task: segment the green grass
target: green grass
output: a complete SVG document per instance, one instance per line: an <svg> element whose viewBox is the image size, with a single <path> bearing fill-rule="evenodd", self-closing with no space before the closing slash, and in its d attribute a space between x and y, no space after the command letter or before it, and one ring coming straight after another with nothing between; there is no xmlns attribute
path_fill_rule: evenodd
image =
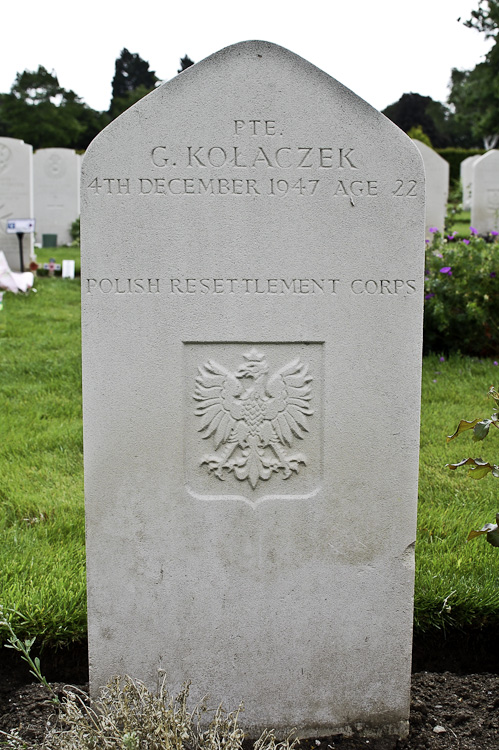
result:
<svg viewBox="0 0 499 750"><path fill-rule="evenodd" d="M0 322L0 603L17 611L13 622L20 635L37 635L40 641L63 644L86 637L81 400L79 279L37 278L37 293L16 296L6 292ZM499 624L499 552L481 539L465 543L469 530L493 521L499 508L499 481L489 476L479 482L466 478L466 470L451 472L444 465L471 456L499 462L499 435L492 434L484 443L473 444L468 433L446 445L445 436L452 433L461 418L469 419L491 415L492 402L485 397L490 384L499 385L499 368L489 360L479 361L455 356L443 362L435 355L424 360L421 441L420 498L418 527L415 614L416 630L427 633L440 628Z"/></svg>
<svg viewBox="0 0 499 750"><path fill-rule="evenodd" d="M499 368L490 360L474 360L456 355L442 363L437 356L425 357L422 384L422 412L420 454L419 500L415 610L415 628L422 630L447 626L482 626L493 622L499 624L499 553L481 538L466 544L466 537L471 528L480 528L486 523L495 521L495 515L499 508L499 481L490 476L478 481L468 478L466 469L451 471L444 464L454 463L468 456L499 462L499 434L495 431L482 443L473 443L469 432L446 444L445 436L453 433L460 420L491 416L493 401L486 396L489 386L499 382Z"/></svg>
<svg viewBox="0 0 499 750"><path fill-rule="evenodd" d="M44 248L36 248L35 250L38 264L40 267L39 275L48 274L48 271L44 271L41 267L44 263L49 263L50 259L54 258L55 262L62 266L62 260L75 260L75 274L80 275L80 248L77 246L62 246L64 247ZM59 271L56 275L62 275Z"/></svg>
<svg viewBox="0 0 499 750"><path fill-rule="evenodd" d="M449 233L457 232L458 236L464 238L468 238L470 235L470 226L471 216L470 211L461 211L456 213L453 217Z"/></svg>
<svg viewBox="0 0 499 750"><path fill-rule="evenodd" d="M0 320L0 601L7 607L15 609L21 614L14 619L21 632L35 634L53 642L65 642L82 637L85 633L84 523L83 506L79 281L56 278L37 278L35 285L38 291L27 296L6 293Z"/></svg>

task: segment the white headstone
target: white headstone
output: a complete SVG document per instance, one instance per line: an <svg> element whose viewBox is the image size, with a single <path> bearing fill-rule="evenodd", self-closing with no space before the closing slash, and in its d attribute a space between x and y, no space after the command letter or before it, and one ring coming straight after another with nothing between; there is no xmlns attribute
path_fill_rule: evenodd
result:
<svg viewBox="0 0 499 750"><path fill-rule="evenodd" d="M425 222L426 238L431 237L430 228L435 228L443 233L446 214L449 189L449 163L439 155L436 151L420 141L415 139L413 142L419 150L423 159L426 177L426 215Z"/></svg>
<svg viewBox="0 0 499 750"><path fill-rule="evenodd" d="M62 278L67 278L74 279L75 275L75 260L63 260L62 265Z"/></svg>
<svg viewBox="0 0 499 750"><path fill-rule="evenodd" d="M21 266L19 244L17 234L7 234L7 220L12 219L33 219L33 183L32 146L24 143L22 140L4 137L0 137L0 251L4 252L10 269L14 271L21 271ZM23 260L26 271L33 254L33 234L28 233L23 236Z"/></svg>
<svg viewBox="0 0 499 750"><path fill-rule="evenodd" d="M492 231L499 231L499 150L494 150L489 151L477 160L473 166L473 190L471 208L471 224L479 234L486 234Z"/></svg>
<svg viewBox="0 0 499 750"><path fill-rule="evenodd" d="M34 155L34 194L35 212L37 223L36 230L38 241L42 242L44 234L57 235L57 245L69 244L72 240L70 232L71 224L79 217L80 209L79 189L80 169L80 157L73 149L59 148L48 148L36 151Z"/></svg>
<svg viewBox="0 0 499 750"><path fill-rule="evenodd" d="M474 155L463 160L460 165L460 178L462 190L462 197L463 195L462 204L464 210L470 210L471 206L472 190L473 166L476 161L482 156L478 155Z"/></svg>
<svg viewBox="0 0 499 750"><path fill-rule="evenodd" d="M128 673L154 687L163 668L173 689L192 678L194 699L207 693L231 707L244 700L243 725L251 736L270 725L281 735L296 727L300 736L322 736L355 728L364 733L405 734L409 709L414 556L418 464L424 228L424 171L418 150L395 125L325 73L289 51L266 42L245 42L220 51L160 87L108 126L88 148L82 172L82 292L89 645L92 693L115 673Z"/></svg>

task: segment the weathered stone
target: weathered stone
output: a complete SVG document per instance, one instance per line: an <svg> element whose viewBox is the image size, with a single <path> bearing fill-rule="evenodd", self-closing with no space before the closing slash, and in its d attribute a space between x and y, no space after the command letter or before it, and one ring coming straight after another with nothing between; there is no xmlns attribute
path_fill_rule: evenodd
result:
<svg viewBox="0 0 499 750"><path fill-rule="evenodd" d="M33 219L33 183L32 146L25 143L21 140L12 138L0 137L0 251L4 252L10 269L16 271L21 270L20 254L17 234L7 234L7 220L12 219ZM30 258L33 254L33 234L26 233L23 238L23 262L27 271Z"/></svg>
<svg viewBox="0 0 499 750"><path fill-rule="evenodd" d="M473 170L473 165L480 158L480 155L474 155L463 160L460 165L460 178L462 190L462 202L464 210L470 210L471 206Z"/></svg>
<svg viewBox="0 0 499 750"><path fill-rule="evenodd" d="M154 687L163 668L173 689L191 678L194 698L206 694L232 708L244 699L243 725L251 736L270 725L282 736L295 726L301 736L325 735L354 728L366 733L404 734L408 721L419 434L419 409L424 252L424 173L420 154L406 135L341 84L293 53L266 42L246 42L222 50L164 84L109 125L86 151L82 176L82 297L89 638L92 693L113 674L126 672Z"/></svg>
<svg viewBox="0 0 499 750"><path fill-rule="evenodd" d="M79 186L81 167L81 158L73 149L59 148L48 148L36 151L34 155L34 198L36 221L36 234L39 242L42 242L44 234L57 235L57 245L70 244L72 240L70 232L72 223L79 217L80 209Z"/></svg>
<svg viewBox="0 0 499 750"><path fill-rule="evenodd" d="M473 189L471 207L471 224L481 235L493 231L499 231L499 150L489 150L473 164L473 175L472 179Z"/></svg>
<svg viewBox="0 0 499 750"><path fill-rule="evenodd" d="M426 176L426 208L425 229L427 238L431 237L430 228L434 228L443 233L446 214L449 188L449 163L439 155L436 151L420 141L415 139L413 142L419 150L423 159Z"/></svg>

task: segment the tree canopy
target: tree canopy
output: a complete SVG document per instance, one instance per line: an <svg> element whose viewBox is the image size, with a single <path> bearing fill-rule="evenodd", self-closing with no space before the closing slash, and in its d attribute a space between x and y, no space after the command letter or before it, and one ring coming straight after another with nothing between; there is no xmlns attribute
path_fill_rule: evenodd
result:
<svg viewBox="0 0 499 750"><path fill-rule="evenodd" d="M451 75L451 86L449 101L454 107L457 126L471 133L472 145L482 141L486 148L494 147L499 139L499 0L478 0L478 8L471 12L471 18L464 21L464 25L485 34L485 38L494 40L494 44L485 56L485 60L468 71L453 69Z"/></svg>
<svg viewBox="0 0 499 750"><path fill-rule="evenodd" d="M425 136L430 140L433 147L438 148L443 148L453 145L460 145L458 135L454 126L452 111L445 105L429 97L414 93L404 93L400 99L383 110L383 114L391 120L407 133L412 129L420 129Z"/></svg>
<svg viewBox="0 0 499 750"><path fill-rule="evenodd" d="M124 47L115 63L115 73L112 83L112 98L108 112L100 112L91 108L73 91L62 88L54 70L50 72L41 64L36 71L25 70L17 74L9 93L0 93L0 135L24 140L35 148L62 147L84 150L98 133L114 118L155 88L159 80L154 71L150 71L149 64L136 53L131 53ZM195 63L186 55L180 59L181 71Z"/></svg>
<svg viewBox="0 0 499 750"><path fill-rule="evenodd" d="M115 73L112 83L112 95L109 112L111 118L115 118L137 101L154 89L159 80L154 71L150 70L148 61L143 60L138 53L131 53L124 47L115 63Z"/></svg>
<svg viewBox="0 0 499 750"><path fill-rule="evenodd" d="M83 150L107 123L108 118L88 107L73 91L62 88L54 71L50 72L40 64L37 70L18 73L9 94L0 94L0 135L21 139L32 145L35 149L51 147L68 147Z"/></svg>

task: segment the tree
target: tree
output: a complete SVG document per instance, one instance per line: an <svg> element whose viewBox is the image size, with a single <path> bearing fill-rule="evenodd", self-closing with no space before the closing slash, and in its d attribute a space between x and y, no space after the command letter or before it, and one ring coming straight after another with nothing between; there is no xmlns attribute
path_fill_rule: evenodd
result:
<svg viewBox="0 0 499 750"><path fill-rule="evenodd" d="M485 56L485 61L476 65L474 69L467 71L453 69L451 76L451 89L448 101L455 107L456 123L461 127L468 128L474 140L482 139L485 148L494 147L499 139L499 0L478 0L478 9L471 12L471 18L464 22L465 26L475 29L484 34L486 39L494 39L494 44Z"/></svg>
<svg viewBox="0 0 499 750"><path fill-rule="evenodd" d="M0 135L21 139L30 144L35 148L60 147L84 149L107 122L106 117L88 107L73 91L62 88L54 71L50 72L40 65L36 71L25 71L18 73L9 93L0 95Z"/></svg>
<svg viewBox="0 0 499 750"><path fill-rule="evenodd" d="M149 63L141 58L137 53L131 53L124 47L115 63L115 73L112 83L112 96L109 113L113 119L127 109L133 104L154 89L159 80L154 71L149 70Z"/></svg>
<svg viewBox="0 0 499 750"><path fill-rule="evenodd" d="M404 93L398 101L383 110L383 114L386 116L407 133L413 128L420 128L429 139L434 147L439 148L454 145L454 141L452 129L452 114L448 107L428 96L423 96L416 93Z"/></svg>
<svg viewBox="0 0 499 750"><path fill-rule="evenodd" d="M187 54L182 58L180 58L180 65L181 65L180 69L178 69L177 73L180 73L179 74L191 66L194 65L194 61L190 59L190 58Z"/></svg>

